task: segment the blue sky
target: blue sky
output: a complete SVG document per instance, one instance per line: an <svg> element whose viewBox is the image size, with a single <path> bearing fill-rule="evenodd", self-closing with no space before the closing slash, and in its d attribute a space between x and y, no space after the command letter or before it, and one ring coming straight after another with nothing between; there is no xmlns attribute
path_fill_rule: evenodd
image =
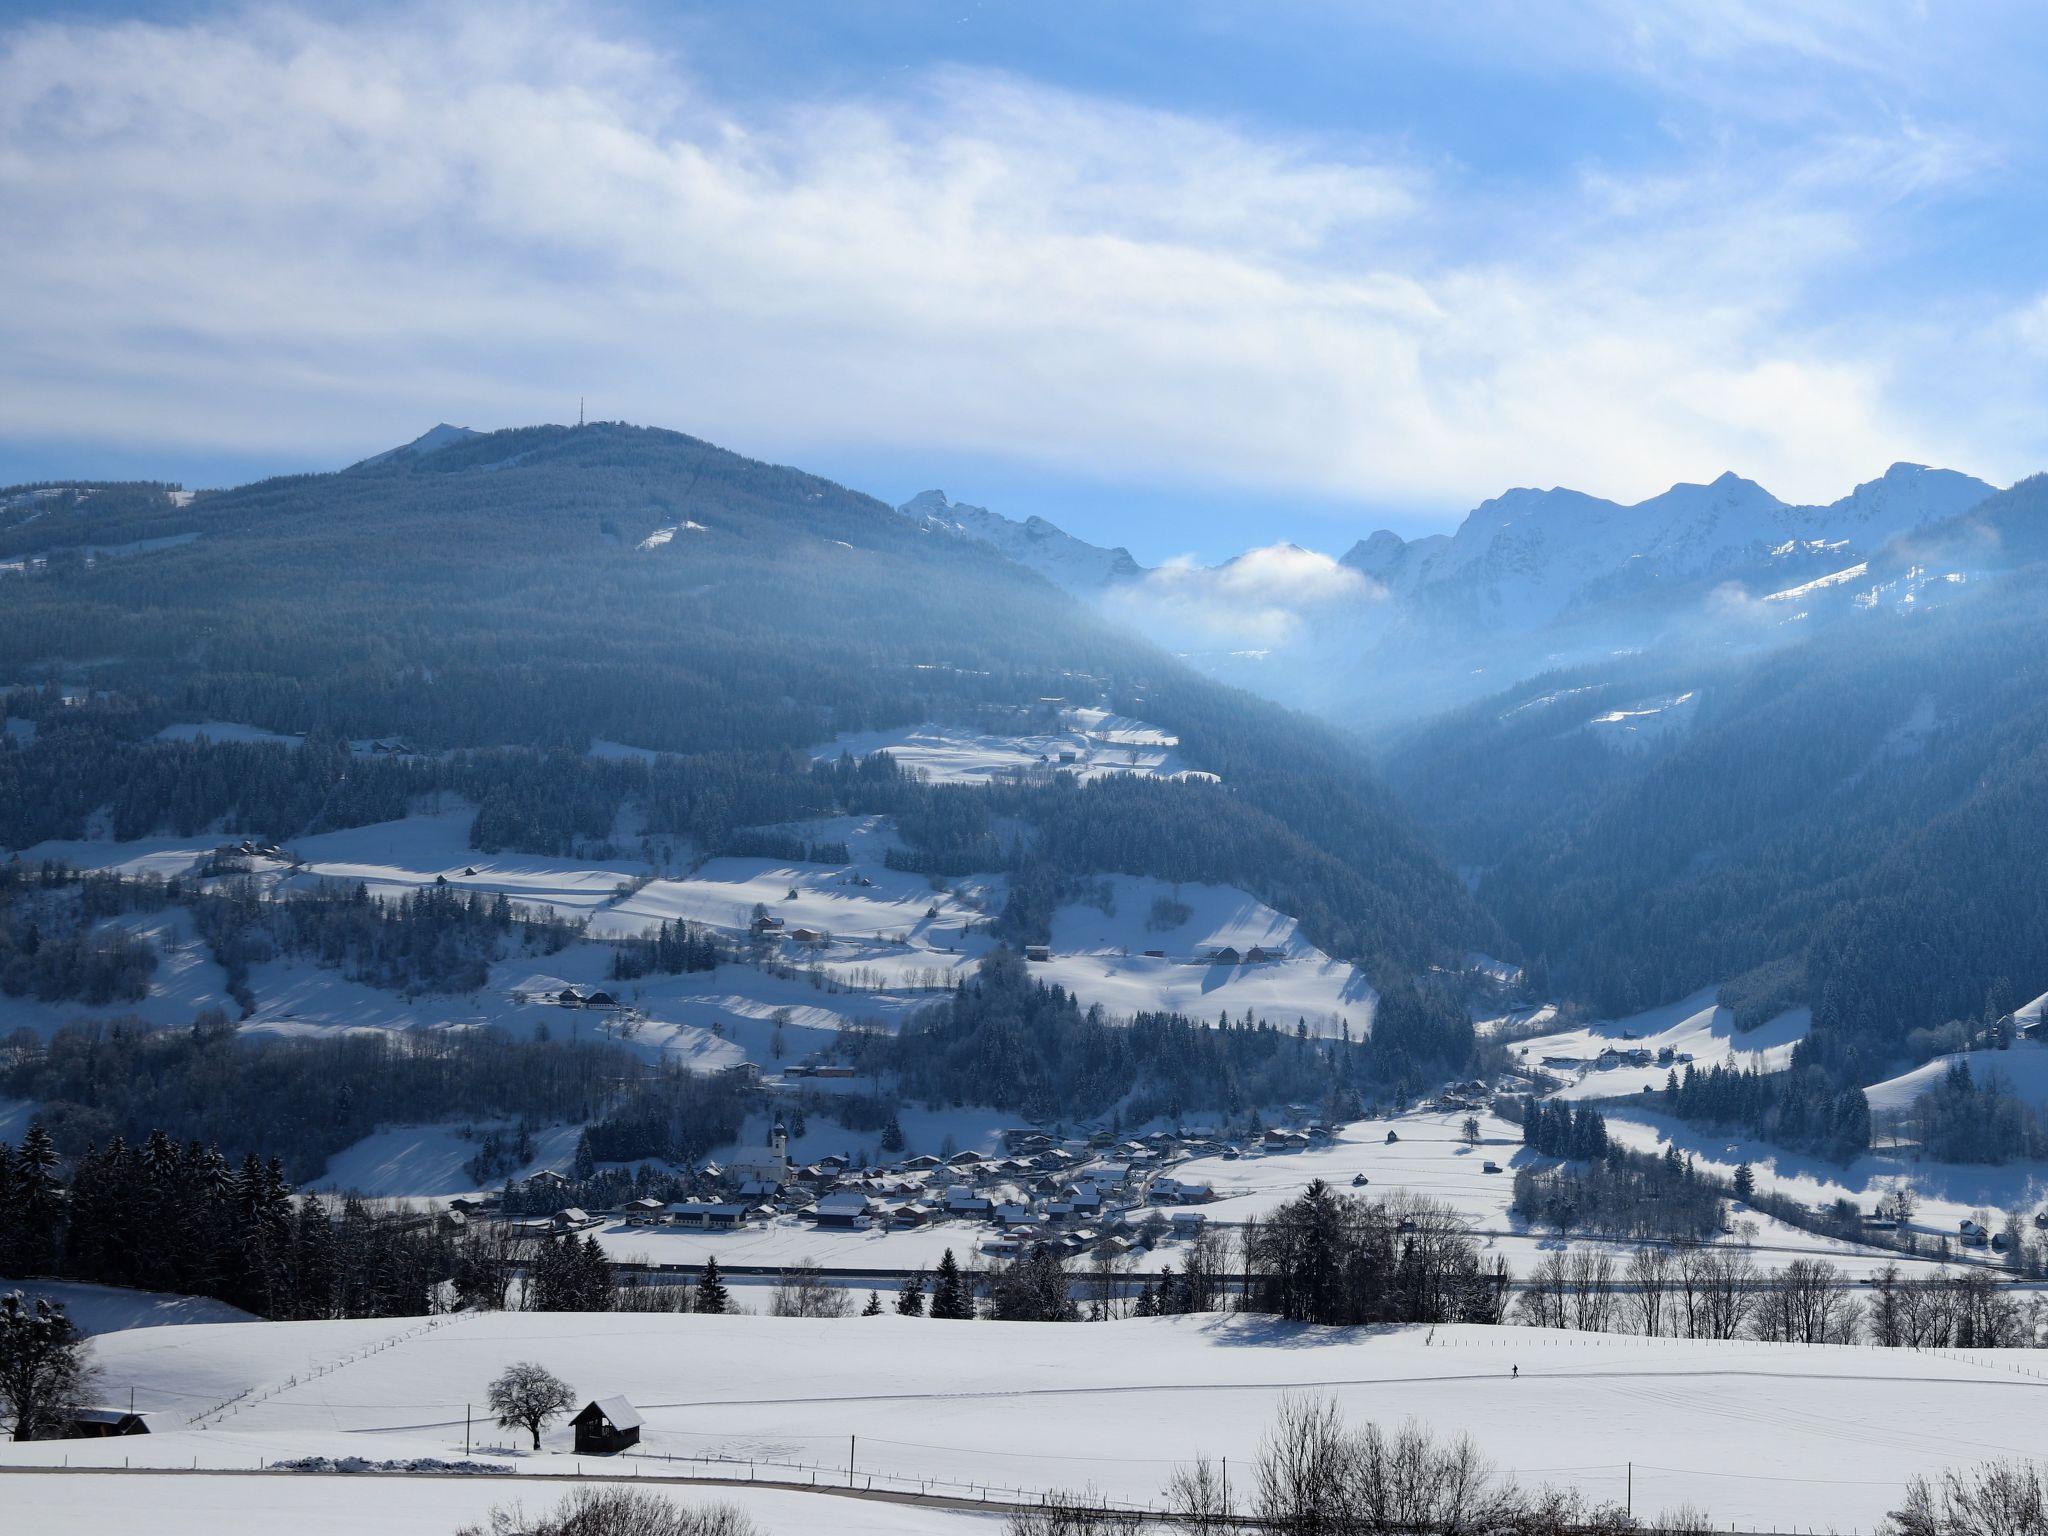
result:
<svg viewBox="0 0 2048 1536"><path fill-rule="evenodd" d="M2043 262L2048 18L2025 6L1674 4L916 4L118 5L0 6L0 479L150 473L198 485L349 462L444 419L486 427L591 413L675 427L901 500L926 486L1160 559L1287 540L1336 551L1378 525L1428 532L1511 484L1568 484L1629 500L1733 467L1792 499L1829 499L1901 458L1955 465L2002 483L2048 466L2048 263Z"/></svg>

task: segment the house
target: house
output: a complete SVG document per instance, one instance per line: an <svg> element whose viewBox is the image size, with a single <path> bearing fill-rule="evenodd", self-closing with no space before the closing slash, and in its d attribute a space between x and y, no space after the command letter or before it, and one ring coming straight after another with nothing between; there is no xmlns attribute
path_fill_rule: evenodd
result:
<svg viewBox="0 0 2048 1536"><path fill-rule="evenodd" d="M985 1197L975 1195L966 1190L956 1188L948 1191L945 1208L948 1215L975 1217L988 1217L993 1209L992 1202Z"/></svg>
<svg viewBox="0 0 2048 1536"><path fill-rule="evenodd" d="M587 995L583 1001L585 1006L591 1008L617 1008L622 1006L616 996L600 989Z"/></svg>
<svg viewBox="0 0 2048 1536"><path fill-rule="evenodd" d="M869 1197L857 1191L848 1190L831 1193L820 1199L812 1213L813 1221L821 1228L853 1228L867 1219L870 1204Z"/></svg>
<svg viewBox="0 0 2048 1536"><path fill-rule="evenodd" d="M1226 945L1210 952L1208 958L1211 963L1235 966L1242 963L1243 957L1235 947Z"/></svg>
<svg viewBox="0 0 2048 1536"><path fill-rule="evenodd" d="M79 1408L70 1411L65 1417L64 1432L57 1438L104 1438L146 1434L150 1432L143 1415L131 1411L105 1408Z"/></svg>
<svg viewBox="0 0 2048 1536"><path fill-rule="evenodd" d="M1051 957L1050 946L1041 944L1030 944L1025 946L1025 960L1032 962L1048 962Z"/></svg>
<svg viewBox="0 0 2048 1536"><path fill-rule="evenodd" d="M934 1209L925 1203L913 1201L889 1207L887 1214L891 1223L899 1227L920 1227L929 1223L935 1215Z"/></svg>
<svg viewBox="0 0 2048 1536"><path fill-rule="evenodd" d="M814 1065L810 1071L810 1076L816 1079L852 1079L855 1075L854 1069L851 1065L836 1064Z"/></svg>
<svg viewBox="0 0 2048 1536"><path fill-rule="evenodd" d="M782 918L764 915L753 918L750 927L751 934L756 937L766 937L777 933L785 926Z"/></svg>
<svg viewBox="0 0 2048 1536"><path fill-rule="evenodd" d="M806 927L800 927L789 931L788 937L798 944L810 946L822 945L825 941L825 935L820 931Z"/></svg>
<svg viewBox="0 0 2048 1536"><path fill-rule="evenodd" d="M922 1154L902 1160L900 1166L907 1171L932 1171L942 1166L940 1159L928 1154Z"/></svg>
<svg viewBox="0 0 2048 1536"><path fill-rule="evenodd" d="M573 987L564 987L555 994L554 1001L563 1006L580 1006L583 1000L582 995Z"/></svg>
<svg viewBox="0 0 2048 1536"><path fill-rule="evenodd" d="M611 1396L590 1401L570 1422L575 1432L575 1452L580 1455L614 1455L640 1442L642 1417L623 1396Z"/></svg>
<svg viewBox="0 0 2048 1536"><path fill-rule="evenodd" d="M698 1230L734 1230L744 1224L749 1209L745 1204L699 1201L685 1201L671 1204L668 1208L669 1217L675 1225Z"/></svg>
<svg viewBox="0 0 2048 1536"><path fill-rule="evenodd" d="M1248 964L1259 964L1271 962L1280 958L1279 952L1266 949L1260 946L1254 945L1245 952L1244 961Z"/></svg>
<svg viewBox="0 0 2048 1536"><path fill-rule="evenodd" d="M1171 1218L1173 1230L1177 1236L1187 1236L1199 1231L1208 1220L1203 1212L1183 1209L1173 1212Z"/></svg>
<svg viewBox="0 0 2048 1536"><path fill-rule="evenodd" d="M968 1168L979 1164L983 1159L980 1153L973 1151L960 1151L945 1159L947 1165L956 1168Z"/></svg>
<svg viewBox="0 0 2048 1536"><path fill-rule="evenodd" d="M653 1225L660 1221L666 1208L665 1203L651 1197L643 1197L627 1202L622 1209L628 1225Z"/></svg>
<svg viewBox="0 0 2048 1536"><path fill-rule="evenodd" d="M554 1212L551 1218L551 1225L559 1231L574 1230L588 1225L592 1222L587 1212L581 1208L573 1207L565 1207Z"/></svg>
<svg viewBox="0 0 2048 1536"><path fill-rule="evenodd" d="M1147 949L1142 952L1145 958L1163 959L1166 952L1162 949Z"/></svg>
<svg viewBox="0 0 2048 1536"><path fill-rule="evenodd" d="M1008 1229L1031 1225L1036 1221L1036 1215L1030 1206L1014 1202L1010 1202L994 1207L993 1216L998 1226Z"/></svg>

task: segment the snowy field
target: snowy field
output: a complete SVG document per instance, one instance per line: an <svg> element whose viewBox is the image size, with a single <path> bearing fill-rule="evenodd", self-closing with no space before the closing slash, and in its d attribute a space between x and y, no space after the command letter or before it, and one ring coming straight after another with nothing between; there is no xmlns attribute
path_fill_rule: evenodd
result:
<svg viewBox="0 0 2048 1536"><path fill-rule="evenodd" d="M1674 1143L1708 1169L1729 1177L1742 1162L1749 1162L1759 1187L1820 1208L1849 1197L1867 1211L1888 1190L1901 1185L1911 1189L1918 1205L1909 1227L1930 1244L1938 1236L1954 1237L1963 1218L1986 1220L1995 1232L2007 1210L2030 1215L2048 1202L2048 1169L2037 1163L1998 1165L1941 1163L1905 1152L1877 1149L1840 1164L1765 1142L1704 1131L1654 1112L1630 1110L1607 1115L1610 1136L1638 1150L1657 1150Z"/></svg>
<svg viewBox="0 0 2048 1536"><path fill-rule="evenodd" d="M1940 1083L1953 1063L1963 1061L1980 1087L1995 1078L2003 1079L2019 1097L2037 1106L2048 1104L2048 1045L2020 1040L2008 1050L1973 1051L1940 1056L1911 1071L1867 1088L1865 1094L1875 1116L1904 1111L1923 1093Z"/></svg>
<svg viewBox="0 0 2048 1536"><path fill-rule="evenodd" d="M0 1485L8 1519L21 1522L0 1530L87 1536L241 1536L245 1533L288 1531L294 1536L449 1536L464 1525L481 1522L494 1506L518 1503L532 1515L546 1511L558 1494L495 1477L444 1478L288 1475L239 1476L168 1472L12 1476ZM843 1497L754 1488L671 1486L660 1490L688 1508L728 1503L746 1512L767 1536L813 1536L828 1531L840 1536L1001 1536L1004 1521L995 1515L915 1508Z"/></svg>
<svg viewBox="0 0 2048 1536"><path fill-rule="evenodd" d="M1619 1256L1637 1245L1631 1241L1605 1242L1597 1234L1572 1236L1567 1244L1548 1228L1529 1228L1510 1215L1515 1170L1525 1166L1552 1167L1558 1162L1522 1146L1519 1127L1486 1112L1477 1112L1482 1139L1475 1148L1462 1141L1463 1111L1418 1113L1354 1122L1341 1128L1332 1144L1292 1153L1256 1153L1237 1160L1197 1159L1172 1170L1179 1180L1210 1183L1219 1198L1201 1208L1210 1221L1237 1222L1264 1215L1294 1197L1315 1177L1348 1193L1358 1175L1370 1181L1356 1192L1379 1199L1401 1190L1449 1205L1464 1219L1486 1258L1503 1257L1518 1277L1525 1276L1547 1253L1570 1247L1608 1248ZM1734 1212L1735 1231L1720 1241L1743 1248L1760 1267L1777 1267L1796 1257L1825 1258L1847 1276L1859 1278L1897 1257L1887 1251L1819 1236L1756 1211ZM1631 1140L1635 1125L1610 1119L1616 1134ZM1900 1260L1905 1268L1931 1268L1931 1261ZM1499 1174L1483 1171L1488 1160L1500 1166Z"/></svg>
<svg viewBox="0 0 2048 1536"><path fill-rule="evenodd" d="M342 880L389 899L442 882L586 924L589 937L552 956L513 955L496 965L479 993L402 998L293 957L254 966L252 1030L279 1034L492 1025L526 1036L545 1023L555 1035L614 1030L610 1022L537 1001L564 986L614 989L640 1014L624 1042L641 1052L712 1069L746 1060L773 1067L774 1017L782 1012L784 1059L800 1059L858 1019L892 1027L975 967L996 943L987 926L1007 897L1002 875L970 875L939 883L886 866L898 836L888 817L845 817L792 824L793 835L847 845L846 866L738 856L707 859L688 871L664 874L642 859L584 860L469 849L473 808L458 802L389 822L298 839L288 851L300 862L258 861L258 876L281 894ZM1067 905L1054 914L1052 959L1036 972L1117 1016L1172 1009L1200 1018L1251 1013L1325 1034L1368 1030L1377 995L1360 968L1329 958L1299 934L1295 921L1237 888L1105 876L1108 905ZM757 905L784 922L769 957L812 974L782 978L747 964L707 974L611 982L612 943L682 919L744 937ZM230 1007L225 978L192 932L188 915L176 910L108 919L156 941L163 959L143 1001L93 1011L178 1026L206 1007ZM39 844L24 856L61 858L80 867L187 874L222 840L209 836ZM0 1005L0 1021L47 1032L89 1010L13 998ZM1260 963L1213 963L1222 947L1271 952Z"/></svg>
<svg viewBox="0 0 2048 1536"><path fill-rule="evenodd" d="M1929 1355L1867 1349L1724 1344L1468 1327L1318 1330L1226 1315L1065 1326L882 1318L808 1322L749 1317L493 1314L438 1320L143 1329L98 1340L106 1392L157 1416L148 1438L0 1446L0 1463L255 1468L265 1460L311 1455L393 1458L462 1455L465 1409L509 1360L537 1359L586 1396L624 1394L646 1418L641 1453L604 1464L607 1471L658 1470L707 1456L818 1467L843 1478L852 1435L859 1477L888 1485L1093 1486L1116 1500L1149 1501L1176 1464L1202 1452L1247 1468L1280 1396L1303 1389L1331 1392L1352 1420L1421 1418L1442 1433L1471 1432L1498 1462L1524 1476L1618 1498L1632 1460L1638 1512L1691 1501L1742 1527L1871 1529L1912 1475L1999 1454L2035 1455L2048 1392L2036 1351ZM568 1431L557 1426L541 1454L491 1454L526 1475L575 1470ZM55 1516L86 1507L56 1479L6 1481L11 1509L27 1487ZM483 1496L431 1482L417 1496L446 1522L452 1499ZM805 1529L848 1529L836 1504Z"/></svg>
<svg viewBox="0 0 2048 1536"><path fill-rule="evenodd" d="M1178 738L1149 723L1091 708L1071 708L1061 711L1059 730L1033 734L986 734L940 723L845 734L811 751L819 759L886 753L903 767L938 783L975 784L1044 771L1070 772L1085 781L1118 772L1151 777L1215 777L1191 768L1180 758Z"/></svg>
<svg viewBox="0 0 2048 1536"><path fill-rule="evenodd" d="M1716 1064L1773 1071L1790 1066L1792 1048L1810 1029L1810 1010L1794 1009L1750 1031L1737 1033L1731 1011L1716 1004L1717 987L1708 987L1686 998L1624 1019L1599 1022L1517 1043L1512 1049L1531 1067L1540 1067L1546 1057L1567 1058L1579 1064L1576 1079L1557 1095L1566 1098L1594 1098L1639 1093L1643 1087L1662 1088L1672 1066L1599 1068L1597 1061L1603 1051L1647 1049L1654 1055L1668 1046L1676 1055L1689 1053L1701 1072Z"/></svg>
<svg viewBox="0 0 2048 1536"><path fill-rule="evenodd" d="M80 1283L43 1280L19 1281L0 1278L0 1294L20 1287L31 1297L63 1304L71 1320L83 1334L98 1335L131 1329L184 1325L240 1323L254 1321L252 1314L213 1298Z"/></svg>

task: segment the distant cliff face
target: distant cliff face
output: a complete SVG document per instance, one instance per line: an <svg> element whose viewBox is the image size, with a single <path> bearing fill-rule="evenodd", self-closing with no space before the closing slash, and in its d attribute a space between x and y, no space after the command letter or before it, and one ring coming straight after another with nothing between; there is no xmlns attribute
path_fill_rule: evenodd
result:
<svg viewBox="0 0 2048 1536"><path fill-rule="evenodd" d="M1102 548L1072 536L1038 515L1019 521L980 507L950 501L942 490L927 490L896 509L927 531L980 540L1070 592L1090 594L1117 583L1139 579L1144 571L1124 548Z"/></svg>

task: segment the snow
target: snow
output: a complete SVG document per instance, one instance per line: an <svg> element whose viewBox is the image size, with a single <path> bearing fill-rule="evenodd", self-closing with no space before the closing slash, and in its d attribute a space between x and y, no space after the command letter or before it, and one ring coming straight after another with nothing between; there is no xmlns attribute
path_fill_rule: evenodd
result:
<svg viewBox="0 0 2048 1536"><path fill-rule="evenodd" d="M1111 585L1136 579L1144 573L1125 549L1094 546L1072 536L1039 516L1020 522L982 508L950 501L942 491L929 489L896 509L929 533L974 539L990 544L1012 559L1073 593L1093 593Z"/></svg>
<svg viewBox="0 0 2048 1536"><path fill-rule="evenodd" d="M1696 714L1699 696L1697 691L1690 691L1642 701L1592 717L1584 727L1607 746L1619 748L1642 746L1689 728Z"/></svg>
<svg viewBox="0 0 2048 1536"><path fill-rule="evenodd" d="M1567 1057L1582 1063L1577 1079L1557 1095L1566 1098L1596 1098L1639 1093L1644 1087L1661 1088L1671 1070L1683 1071L1683 1064L1641 1067L1622 1065L1601 1070L1596 1062L1604 1050L1648 1049L1654 1055L1667 1046L1677 1055L1692 1054L1692 1064L1703 1071L1716 1064L1775 1071L1790 1065L1792 1047L1810 1029L1810 1009L1794 1009L1750 1031L1737 1033L1732 1011L1717 1005L1718 987L1707 987L1685 998L1624 1019L1604 1021L1519 1042L1512 1048L1527 1065L1538 1068L1546 1057Z"/></svg>
<svg viewBox="0 0 2048 1536"><path fill-rule="evenodd" d="M461 1526L480 1523L493 1506L517 1501L537 1515L555 1502L551 1490L521 1489L503 1477L449 1477L297 1474L251 1475L163 1473L17 1476L8 1481L9 1508L22 1522L20 1530L73 1533L77 1536L221 1536L226 1533L289 1531L295 1536L449 1536ZM844 1536L1000 1536L1003 1522L994 1515L889 1504L822 1494L743 1487L667 1486L659 1490L687 1508L726 1503L740 1507L770 1536L814 1536L823 1529Z"/></svg>
<svg viewBox="0 0 2048 1536"><path fill-rule="evenodd" d="M1692 1501L1743 1527L1874 1526L1911 1475L2039 1449L2027 1427L2044 1389L2033 1352L1920 1353L1664 1340L1483 1327L1309 1329L1236 1314L1064 1326L881 1318L810 1321L732 1317L496 1313L437 1321L295 1323L139 1330L98 1341L106 1394L162 1416L151 1436L119 1441L47 1442L0 1446L0 1464L252 1468L267 1458L355 1455L378 1460L462 1456L465 1411L509 1359L537 1359L585 1396L623 1394L647 1421L640 1452L581 1468L630 1475L715 1456L843 1469L852 1434L861 1475L886 1488L932 1479L1032 1488L1093 1486L1112 1499L1150 1501L1176 1464L1202 1452L1247 1467L1282 1394L1307 1389L1331 1393L1352 1421L1421 1419L1441 1433L1470 1432L1500 1464L1525 1476L1616 1498L1633 1461L1638 1512ZM503 1486L366 1476L361 1482L291 1477L235 1483L235 1498L392 1500L397 1517L436 1500L502 1498ZM68 1523L89 1509L99 1481L67 1477L10 1481ZM557 1424L539 1456L480 1451L526 1477L576 1469L567 1429ZM794 1518L839 1529L862 1511L891 1522L912 1517L883 1505L807 1505ZM166 1529L152 1514L133 1528ZM245 1392L217 1416L203 1411Z"/></svg>
<svg viewBox="0 0 2048 1536"><path fill-rule="evenodd" d="M1523 1146L1519 1127L1486 1111L1469 1112L1479 1123L1480 1143L1469 1147L1461 1136L1466 1110L1416 1112L1367 1119L1340 1127L1331 1143L1297 1152L1256 1153L1233 1161L1219 1157L1193 1160L1171 1170L1177 1179L1210 1183L1218 1198L1200 1208L1211 1221L1233 1223L1264 1216L1295 1196L1314 1178L1348 1192L1357 1174L1370 1180L1361 1193L1380 1199L1398 1191L1429 1198L1454 1210L1464 1221L1487 1259L1504 1257L1517 1275L1526 1275L1546 1253L1568 1247L1589 1247L1623 1255L1638 1244L1577 1234L1565 1243L1548 1229L1531 1227L1510 1214L1514 1173L1522 1167L1549 1168L1558 1163ZM1867 1274L1897 1256L1883 1250L1821 1237L1754 1211L1739 1213L1735 1232L1722 1240L1746 1249L1760 1266L1779 1265L1794 1257L1825 1257L1851 1276ZM1489 1159L1501 1167L1499 1174L1483 1171Z"/></svg>
<svg viewBox="0 0 2048 1536"><path fill-rule="evenodd" d="M2022 1040L2006 1051L1974 1051L1941 1055L1906 1073L1868 1087L1864 1091L1874 1114L1904 1111L1927 1090L1939 1084L1955 1061L1966 1063L1975 1082L1982 1086L1994 1076L2004 1079L2019 1097L2037 1106L2048 1103L2048 1045Z"/></svg>
<svg viewBox="0 0 2048 1536"><path fill-rule="evenodd" d="M74 1325L83 1333L97 1336L126 1330L172 1326L243 1323L255 1320L251 1313L212 1298L81 1283L40 1280L21 1281L0 1279L0 1294L18 1288L31 1298L40 1298L62 1304Z"/></svg>
<svg viewBox="0 0 2048 1536"><path fill-rule="evenodd" d="M1861 579L1869 572L1867 562L1859 562L1848 567L1793 587L1764 595L1762 600L1768 602L1792 602L1805 598L1813 593Z"/></svg>
<svg viewBox="0 0 2048 1536"><path fill-rule="evenodd" d="M156 735L155 740L170 742L188 742L202 739L216 743L242 743L296 746L302 744L300 738L241 723L217 721L175 723L164 727Z"/></svg>
<svg viewBox="0 0 2048 1536"><path fill-rule="evenodd" d="M1910 1187L1918 1203L1909 1227L1931 1251L1936 1238L1955 1235L1961 1219L1987 1217L1994 1230L2002 1223L2001 1212L2031 1213L2048 1200L2048 1171L2035 1162L2004 1165L1952 1164L1917 1157L1909 1150L1879 1148L1842 1163L1791 1151L1769 1142L1693 1127L1648 1109L1631 1108L1607 1113L1609 1136L1639 1150L1659 1150L1670 1144L1695 1157L1702 1167L1729 1177L1741 1163L1748 1162L1759 1187L1817 1208L1847 1197L1867 1211L1894 1186Z"/></svg>
<svg viewBox="0 0 2048 1536"><path fill-rule="evenodd" d="M1010 735L984 733L936 722L894 729L842 734L826 745L812 749L812 757L825 760L847 753L862 757L885 751L903 767L939 783L980 784L1003 778L1069 771L1084 781L1117 772L1152 777L1215 777L1192 769L1178 757L1178 739L1154 725L1094 709L1062 709L1058 730Z"/></svg>
<svg viewBox="0 0 2048 1536"><path fill-rule="evenodd" d="M403 819L300 838L290 848L302 863L299 872L277 883L280 890L302 889L323 880L361 881L377 896L394 897L444 878L454 890L506 895L512 902L573 918L590 914L613 899L622 883L648 872L646 860L578 860L515 852L483 853L468 845L476 809L460 802L452 807L416 814Z"/></svg>
<svg viewBox="0 0 2048 1536"><path fill-rule="evenodd" d="M501 1188L507 1177L518 1181L544 1170L566 1171L570 1167L581 1126L549 1126L534 1131L535 1155L529 1161L480 1185L463 1170L479 1148L481 1140L463 1135L463 1130L515 1129L509 1122L449 1122L435 1125L408 1125L382 1129L332 1156L323 1175L307 1184L307 1189L353 1192L369 1198L421 1199L480 1193Z"/></svg>

